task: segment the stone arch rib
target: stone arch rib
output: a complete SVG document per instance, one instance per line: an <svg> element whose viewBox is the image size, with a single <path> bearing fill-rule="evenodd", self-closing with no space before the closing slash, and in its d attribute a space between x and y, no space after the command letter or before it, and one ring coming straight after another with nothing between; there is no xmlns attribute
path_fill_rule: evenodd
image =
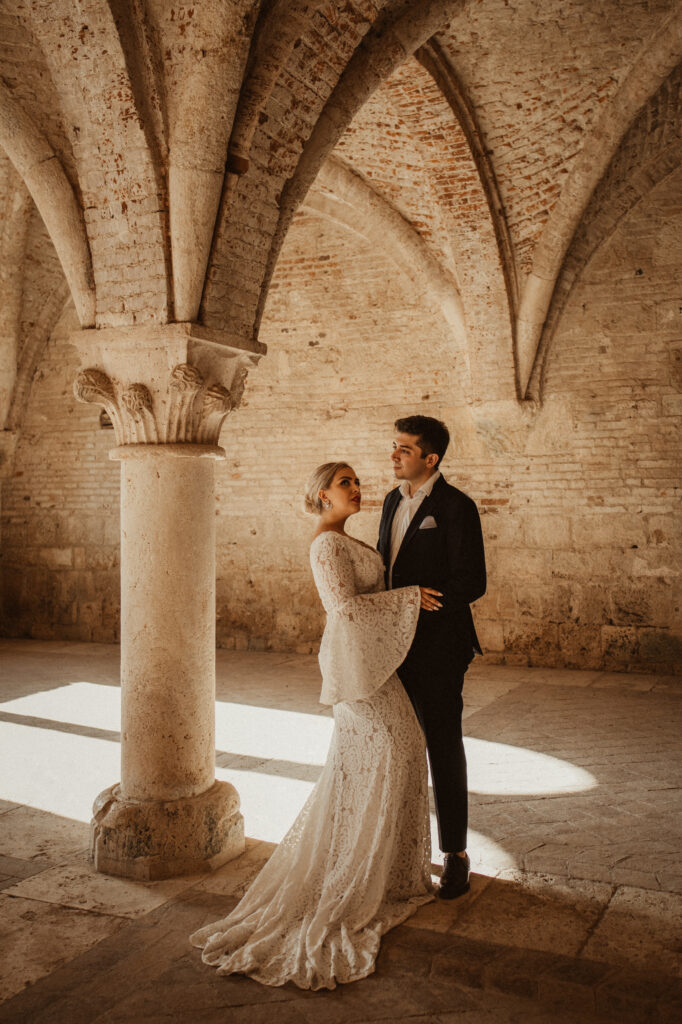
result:
<svg viewBox="0 0 682 1024"><path fill-rule="evenodd" d="M206 231L202 240L201 280L197 275L187 301L180 301L179 318L184 318L188 309L193 316L198 316L206 291L208 269L217 246L221 225L228 222L238 195L240 179L247 173L251 164L251 150L254 137L269 98L297 43L317 11L324 7L324 0L274 0L270 6L262 8L257 19L246 62L230 131L220 170L212 179L207 177L204 191L211 198L204 203L204 221L210 224L210 231ZM186 194L193 194L194 179L187 181ZM179 176L171 166L171 190ZM182 267L176 274L179 281L186 272ZM184 292L190 291L182 286Z"/></svg>
<svg viewBox="0 0 682 1024"><path fill-rule="evenodd" d="M21 337L21 313L23 293L23 276L26 254L30 218L35 208L24 182L12 172L4 202L5 209L4 224L0 246L2 257L0 264L0 430L5 428L16 384Z"/></svg>
<svg viewBox="0 0 682 1024"><path fill-rule="evenodd" d="M464 319L460 296L455 281L441 266L429 250L421 235L389 201L373 189L371 185L340 160L330 157L321 168L316 181L325 191L316 190L309 192L304 202L305 206L357 233L371 243L379 243L396 265L412 282L416 290L440 309L459 346L464 347L466 339ZM386 237L391 239L392 245L386 245Z"/></svg>
<svg viewBox="0 0 682 1024"><path fill-rule="evenodd" d="M410 56L444 25L460 9L466 6L470 0L416 0L391 21L372 28L363 39L329 97L316 124L303 149L295 171L282 191L278 221L271 244L255 317L254 332L258 331L264 310L270 283L281 248L295 211L303 200L323 164L361 106L400 63Z"/></svg>
<svg viewBox="0 0 682 1024"><path fill-rule="evenodd" d="M528 387L528 396L540 400L548 355L562 314L571 294L597 250L611 237L618 225L657 185L682 164L682 64L681 62L635 119L594 192L578 229L573 238L554 290L546 322Z"/></svg>
<svg viewBox="0 0 682 1024"><path fill-rule="evenodd" d="M459 79L436 40L430 38L414 55L433 79L446 99L459 123L468 143L486 198L498 246L503 275L513 323L517 317L519 291L513 248L502 199L492 165L486 150L473 108Z"/></svg>
<svg viewBox="0 0 682 1024"><path fill-rule="evenodd" d="M227 165L228 173L242 174L248 169L252 142L260 114L304 28L311 20L316 11L323 7L325 0L275 0L274 4L262 16L257 26L247 68L247 74L240 93L228 146Z"/></svg>
<svg viewBox="0 0 682 1024"><path fill-rule="evenodd" d="M167 270L167 207L154 166L154 154L149 145L156 129L144 130L144 111L137 106L142 93L153 103L153 89L137 84L137 75L144 76L145 55L131 53L141 42L118 26L115 18L121 14L114 0L97 0L91 7L94 16L84 24L80 8L69 0L50 0L49 4L32 4L27 14L32 33L45 58L62 117L75 119L85 144L74 150L81 204L87 229L96 283L96 322L98 327L131 325L142 320L166 323L170 315L171 288ZM125 281L109 272L112 265L130 267ZM59 25L61 44L54 46L55 23ZM133 11L122 4L124 22ZM74 77L83 87L73 89Z"/></svg>
<svg viewBox="0 0 682 1024"><path fill-rule="evenodd" d="M536 358L543 343L543 334L555 287L566 255L595 189L606 172L615 153L637 114L675 68L682 56L682 21L677 11L672 11L644 46L630 72L596 123L573 168L545 227L534 256L533 268L522 290L517 323L516 338L520 396L526 398Z"/></svg>
<svg viewBox="0 0 682 1024"><path fill-rule="evenodd" d="M31 195L39 211L56 249L72 294L81 326L90 328L95 322L95 292L90 251L81 208L60 162L47 141L28 115L15 100L7 86L0 81L0 142Z"/></svg>
<svg viewBox="0 0 682 1024"><path fill-rule="evenodd" d="M24 338L17 366L16 381L7 419L7 429L20 431L28 403L28 397L35 374L54 328L69 302L71 297L66 281L62 280L51 293L42 306L30 333Z"/></svg>

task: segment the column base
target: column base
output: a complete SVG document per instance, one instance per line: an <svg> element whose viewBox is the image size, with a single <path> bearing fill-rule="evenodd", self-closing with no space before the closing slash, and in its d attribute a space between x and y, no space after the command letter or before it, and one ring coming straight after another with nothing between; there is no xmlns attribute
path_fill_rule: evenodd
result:
<svg viewBox="0 0 682 1024"><path fill-rule="evenodd" d="M204 871L212 871L240 855L245 849L243 817L239 810L239 797L234 787L226 782L216 781L211 788L197 796L170 801L139 802L122 799L118 783L102 792L95 800L91 825L91 854L96 870L104 874L149 881L169 878Z"/></svg>

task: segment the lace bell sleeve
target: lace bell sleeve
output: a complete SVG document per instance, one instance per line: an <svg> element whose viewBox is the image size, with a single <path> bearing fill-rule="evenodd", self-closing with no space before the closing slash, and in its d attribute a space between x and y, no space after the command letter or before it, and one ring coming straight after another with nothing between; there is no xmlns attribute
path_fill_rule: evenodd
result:
<svg viewBox="0 0 682 1024"><path fill-rule="evenodd" d="M320 648L319 659L323 680L320 701L327 705L370 697L388 680L405 658L413 640L419 614L420 596L418 585L387 591L358 593L352 559L348 548L349 540L329 531L318 535L311 547L311 565L316 585L328 617Z"/></svg>

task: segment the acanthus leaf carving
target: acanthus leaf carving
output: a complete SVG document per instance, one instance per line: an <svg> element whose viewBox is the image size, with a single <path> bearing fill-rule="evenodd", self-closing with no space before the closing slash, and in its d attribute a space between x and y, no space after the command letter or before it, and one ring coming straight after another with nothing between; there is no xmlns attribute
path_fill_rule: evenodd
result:
<svg viewBox="0 0 682 1024"><path fill-rule="evenodd" d="M194 440L195 428L195 401L204 384L204 379L199 370L189 364L184 363L175 366L171 372L171 376L169 384L169 401L166 431L166 442L190 442Z"/></svg>
<svg viewBox="0 0 682 1024"><path fill-rule="evenodd" d="M245 388L249 370L248 366L242 364L239 368L236 373L230 389L230 396L233 410L238 408L241 403Z"/></svg>
<svg viewBox="0 0 682 1024"><path fill-rule="evenodd" d="M126 435L126 443L154 443L158 442L158 436L154 414L152 396L147 386L141 383L132 383L121 392L121 404L128 414L124 421L124 428Z"/></svg>
<svg viewBox="0 0 682 1024"><path fill-rule="evenodd" d="M91 404L98 404L104 407L113 425L117 443L122 445L124 433L123 423L119 407L116 398L113 383L109 377L103 371L93 368L87 368L79 372L74 382L74 396L81 402Z"/></svg>
<svg viewBox="0 0 682 1024"><path fill-rule="evenodd" d="M242 364L235 370L230 388L218 383L206 385L203 375L196 367L183 363L174 367L167 381L167 390L160 395L142 382L120 384L99 369L87 368L79 373L74 383L74 392L79 401L102 405L106 410L114 427L117 445L194 443L205 445L217 445L222 426L227 415L239 405L243 394L248 367Z"/></svg>
<svg viewBox="0 0 682 1024"><path fill-rule="evenodd" d="M233 407L232 399L229 390L221 385L214 385L206 389L204 395L200 421L197 433L197 438L201 443L218 444L219 437L223 422Z"/></svg>

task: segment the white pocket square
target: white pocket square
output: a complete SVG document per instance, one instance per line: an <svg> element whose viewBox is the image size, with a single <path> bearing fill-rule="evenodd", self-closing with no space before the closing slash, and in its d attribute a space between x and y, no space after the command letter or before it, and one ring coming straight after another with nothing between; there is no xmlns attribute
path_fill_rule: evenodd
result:
<svg viewBox="0 0 682 1024"><path fill-rule="evenodd" d="M428 515L424 518L419 527L420 530L437 528L437 524L433 516Z"/></svg>

